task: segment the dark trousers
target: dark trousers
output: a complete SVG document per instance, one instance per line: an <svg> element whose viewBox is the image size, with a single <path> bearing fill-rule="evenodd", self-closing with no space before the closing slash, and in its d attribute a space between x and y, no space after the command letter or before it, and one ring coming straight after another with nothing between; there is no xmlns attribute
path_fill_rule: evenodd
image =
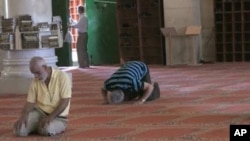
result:
<svg viewBox="0 0 250 141"><path fill-rule="evenodd" d="M78 33L77 44L77 52L79 67L85 68L83 67L89 67L89 59L87 47L88 38L88 34L86 33Z"/></svg>
<svg viewBox="0 0 250 141"><path fill-rule="evenodd" d="M151 94L147 99L146 101L151 101L156 99L159 98L160 93L159 88L158 86L156 89L155 87ZM134 99L138 97L139 97L139 98L143 96L144 91L142 90L137 93L133 94L129 94L127 95L128 97L124 99L130 100ZM147 82L147 83L151 84L151 78L149 70L149 68L146 74L142 79L141 81L143 82Z"/></svg>

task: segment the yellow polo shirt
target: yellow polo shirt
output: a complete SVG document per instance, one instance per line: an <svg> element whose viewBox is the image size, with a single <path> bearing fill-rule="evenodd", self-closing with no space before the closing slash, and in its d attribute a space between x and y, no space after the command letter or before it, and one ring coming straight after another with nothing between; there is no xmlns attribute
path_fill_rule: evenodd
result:
<svg viewBox="0 0 250 141"><path fill-rule="evenodd" d="M49 83L49 87L47 87L45 83L37 79L33 79L32 81L28 92L27 101L32 103L36 103L39 108L45 112L49 114L53 112L57 107L59 104L61 99L66 98L71 98L72 93L71 88L72 88L71 83L71 81L67 73L60 70L59 70L52 68L52 72L51 79ZM65 117L69 114L70 102L67 107L60 115Z"/></svg>

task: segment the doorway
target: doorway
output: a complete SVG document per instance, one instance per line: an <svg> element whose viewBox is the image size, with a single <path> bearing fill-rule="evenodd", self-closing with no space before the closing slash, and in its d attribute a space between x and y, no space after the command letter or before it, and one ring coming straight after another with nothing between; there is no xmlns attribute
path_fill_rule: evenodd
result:
<svg viewBox="0 0 250 141"><path fill-rule="evenodd" d="M79 17L78 13L77 12L77 6L82 5L84 5L85 1L86 0L69 0L69 15L73 20L78 21ZM71 28L72 38L71 48L72 50L72 55L73 65L75 66L79 65L78 64L76 49L76 43L78 34L77 33L77 29L73 28Z"/></svg>

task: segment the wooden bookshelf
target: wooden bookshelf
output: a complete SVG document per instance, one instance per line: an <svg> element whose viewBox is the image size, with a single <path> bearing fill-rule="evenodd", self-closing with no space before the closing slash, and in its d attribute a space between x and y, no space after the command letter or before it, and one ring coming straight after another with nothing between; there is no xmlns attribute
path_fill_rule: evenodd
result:
<svg viewBox="0 0 250 141"><path fill-rule="evenodd" d="M249 62L250 60L250 1L248 0L216 0L214 1L215 7L215 12L214 10L215 18L215 33L216 53L216 58L217 62Z"/></svg>
<svg viewBox="0 0 250 141"><path fill-rule="evenodd" d="M117 0L117 19L119 46L121 61L141 60L148 64L164 64L165 59L164 58L164 38L159 28L163 27L163 0Z"/></svg>

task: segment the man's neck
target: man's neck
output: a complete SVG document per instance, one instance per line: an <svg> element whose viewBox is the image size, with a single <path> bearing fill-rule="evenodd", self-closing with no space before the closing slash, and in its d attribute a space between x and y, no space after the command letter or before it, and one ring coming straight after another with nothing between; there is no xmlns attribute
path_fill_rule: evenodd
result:
<svg viewBox="0 0 250 141"><path fill-rule="evenodd" d="M79 19L80 18L84 16L84 13L80 13L79 15Z"/></svg>

